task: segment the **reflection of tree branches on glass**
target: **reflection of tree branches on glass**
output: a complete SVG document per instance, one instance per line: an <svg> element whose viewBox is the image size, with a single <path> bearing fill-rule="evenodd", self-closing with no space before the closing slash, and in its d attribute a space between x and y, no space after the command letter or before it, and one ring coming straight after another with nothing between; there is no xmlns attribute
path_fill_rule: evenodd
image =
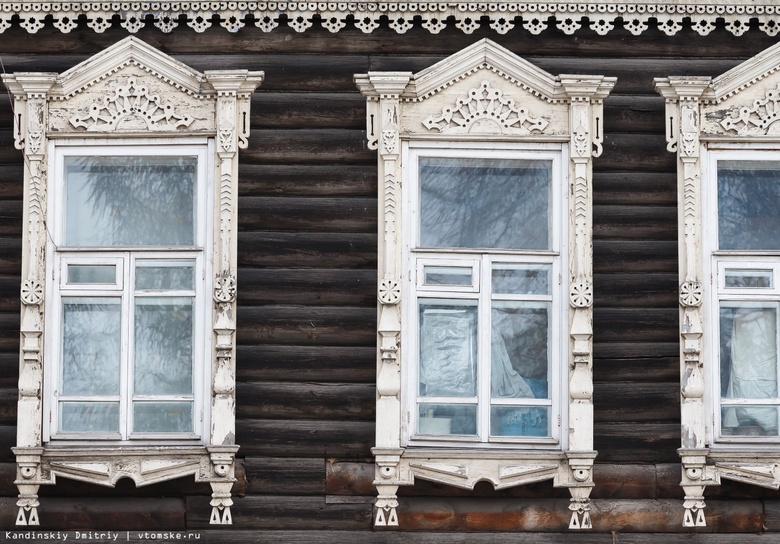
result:
<svg viewBox="0 0 780 544"><path fill-rule="evenodd" d="M531 306L527 302L494 302L492 317L493 322L492 371L491 385L493 396L516 398L549 398L548 383L549 355L548 346L549 332L548 307Z"/></svg>
<svg viewBox="0 0 780 544"><path fill-rule="evenodd" d="M420 217L421 247L456 247L524 249L549 249L551 162L539 160L506 160L422 158L420 162Z"/></svg>
<svg viewBox="0 0 780 544"><path fill-rule="evenodd" d="M98 299L63 299L63 328L62 395L118 395L120 391L120 305L118 299L105 299L105 303Z"/></svg>
<svg viewBox="0 0 780 544"><path fill-rule="evenodd" d="M721 161L718 165L718 191L719 245L720 249L741 249L745 250L780 249L780 176L780 162L760 161Z"/></svg>
<svg viewBox="0 0 780 544"><path fill-rule="evenodd" d="M193 304L191 299L186 297L168 298L137 298L135 313L135 356L134 393L145 395L192 394L193 318Z"/></svg>
<svg viewBox="0 0 780 544"><path fill-rule="evenodd" d="M111 157L66 157L66 244L77 246L194 246L195 198L197 159L192 157L115 156Z"/></svg>

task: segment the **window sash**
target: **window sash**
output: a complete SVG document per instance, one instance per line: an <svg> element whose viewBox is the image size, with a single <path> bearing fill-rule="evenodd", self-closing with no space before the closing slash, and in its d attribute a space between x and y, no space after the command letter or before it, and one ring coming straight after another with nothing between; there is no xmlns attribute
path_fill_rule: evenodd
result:
<svg viewBox="0 0 780 544"><path fill-rule="evenodd" d="M212 146L201 140L183 145L52 145L51 155L56 174L50 177L49 215L52 226L48 246L47 316L45 354L47 358L45 381L44 410L50 412L50 417L44 419L44 440L93 440L141 443L173 440L198 441L207 436L204 413L208 411L206 388L210 386L208 377L204 376L210 343L209 326L211 319L206 292L206 278L211 277L210 264L205 252L211 249L212 234L208 228L213 196L207 190L206 182L212 161L208 152ZM122 154L132 156L169 156L184 155L197 157L195 232L195 245L191 247L152 247L68 248L57 244L63 239L62 172L64 157L81 155L114 156ZM121 297L122 322L120 394L111 399L119 402L120 429L116 432L60 432L60 402L101 401L107 397L67 396L60 393L59 382L63 362L58 354L61 340L61 297ZM135 301L181 297L192 301L190 342L191 346L189 390L165 394L134 394L134 345ZM142 402L188 403L193 420L186 431L133 432L133 403ZM138 265L150 267L174 267L181 264L192 265L193 284L185 287L170 285L135 289L135 273ZM67 265L83 266L96 265L112 265L117 267L116 283L75 283L67 279ZM188 407L180 404L170 408L186 420Z"/></svg>
<svg viewBox="0 0 780 544"><path fill-rule="evenodd" d="M565 353L566 325L561 268L566 230L562 220L567 204L563 181L561 145L546 145L541 149L488 149L468 150L425 142L425 146L406 145L404 151L404 256L409 276L402 296L404 356L402 362L404 409L407 414L402 420L402 439L405 445L456 446L460 443L478 444L483 447L519 444L529 448L553 448L560 444L565 383L560 373L567 367L562 362ZM547 159L552 163L550 226L549 234L550 250L531 250L448 248L433 249L419 247L417 172L417 161L420 156L462 157L467 153L471 156ZM419 394L419 300L430 301L470 301L478 305L478 356L477 395L473 397L423 396ZM547 398L504 398L491 395L491 315L493 302L540 304L549 305L547 333ZM426 434L419 432L419 406L433 404L445 404L455 406L477 405L477 431L474 435L452 434ZM512 408L549 410L549 435L541 436L502 436L490 433L490 410ZM504 264L516 267L549 267L549 293L493 293L491 268ZM472 283L468 285L429 285L424 282L425 266L471 269Z"/></svg>
<svg viewBox="0 0 780 544"><path fill-rule="evenodd" d="M772 423L780 417L780 389L771 397L731 396L723 388L726 382L733 383L733 372L722 377L723 365L734 363L724 359L723 349L734 350L734 330L722 330L721 312L730 308L755 308L770 307L775 308L774 355L776 359L780 345L780 249L720 249L721 228L719 216L723 195L719 190L719 162L729 161L733 164L740 160L747 169L752 161L770 161L780 168L776 152L746 148L741 149L721 149L709 152L703 159L704 172L702 188L703 200L710 213L705 213L704 242L709 258L705 260L705 275L711 275L712 281L708 299L710 303L705 306L705 331L712 331L704 347L704 360L711 360L715 363L707 374L709 384L707 405L712 413L712 441L727 447L748 444L780 445L780 437L776 428L771 431ZM776 388L780 385L780 366L775 359L773 372ZM755 429L739 422L749 421L754 416L756 423ZM728 346L722 346L724 335L731 338ZM761 425L769 425L770 431L760 429ZM707 222L713 222L713 228L706 228ZM727 428L735 428L736 432L729 432Z"/></svg>

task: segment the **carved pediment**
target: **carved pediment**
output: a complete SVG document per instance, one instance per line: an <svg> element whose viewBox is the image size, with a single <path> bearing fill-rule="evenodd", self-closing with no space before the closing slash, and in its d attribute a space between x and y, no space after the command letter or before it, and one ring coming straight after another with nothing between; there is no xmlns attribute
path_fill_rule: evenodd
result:
<svg viewBox="0 0 780 544"><path fill-rule="evenodd" d="M735 133L740 136L752 136L775 135L780 134L780 124L776 123L780 120L780 83L775 87L765 92L763 97L757 98L748 106L733 106L730 111L730 116L720 121L721 126L728 132Z"/></svg>
<svg viewBox="0 0 780 544"><path fill-rule="evenodd" d="M445 106L439 116L430 116L423 121L423 125L430 130L446 134L486 133L499 134L529 134L535 132L542 132L550 122L541 117L532 117L526 108L516 104L514 99L505 95L503 90L492 87L489 81L483 81L479 86L469 91L467 95L458 99L453 106Z"/></svg>

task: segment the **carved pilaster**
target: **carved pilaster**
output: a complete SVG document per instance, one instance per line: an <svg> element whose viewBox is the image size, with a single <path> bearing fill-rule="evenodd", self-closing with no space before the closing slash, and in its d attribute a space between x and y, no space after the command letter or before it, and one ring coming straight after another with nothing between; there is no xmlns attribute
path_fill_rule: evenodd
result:
<svg viewBox="0 0 780 544"><path fill-rule="evenodd" d="M701 247L701 183L700 134L701 128L700 99L710 83L710 78L669 78L656 80L656 90L666 98L666 127L667 149L677 154L678 174L679 276L681 281L679 292L681 351L680 387L681 397L681 457L683 474L682 485L686 493L684 527L705 526L703 491L710 481L706 476L706 443L707 413L704 402L705 388L704 363L701 358L703 335L701 307L704 293Z"/></svg>

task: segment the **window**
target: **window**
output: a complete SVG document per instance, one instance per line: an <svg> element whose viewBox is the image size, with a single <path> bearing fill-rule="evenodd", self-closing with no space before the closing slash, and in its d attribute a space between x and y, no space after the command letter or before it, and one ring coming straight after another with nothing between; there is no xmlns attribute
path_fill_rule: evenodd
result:
<svg viewBox="0 0 780 544"><path fill-rule="evenodd" d="M67 478L111 487L126 476L140 486L186 476L211 484L211 524L231 524L231 491L235 478L235 343L238 150L248 146L250 97L264 73L241 70L196 71L131 36L61 74L27 72L3 75L3 81L14 98L14 145L24 153L24 225L22 233L21 344L16 456L18 497L17 525L38 525L38 487Z"/></svg>
<svg viewBox="0 0 780 544"><path fill-rule="evenodd" d="M562 345L560 249L561 245L560 205L565 178L561 171L561 150L525 148L477 149L455 145L437 148L411 145L407 147L409 215L405 220L405 232L409 237L409 292L412 296L405 321L412 325L407 338L402 340L416 356L409 359L408 372L417 378L409 380L410 418L409 443L445 440L455 446L464 442L554 444L560 439L560 382Z"/></svg>
<svg viewBox="0 0 780 544"><path fill-rule="evenodd" d="M780 484L775 468L780 461L778 366L778 313L780 309L780 216L778 210L780 203L780 137L774 105L780 80L776 70L780 47L775 45L716 78L698 76L655 79L657 91L665 98L668 149L677 153L679 211L678 235L680 292L681 440L682 486L685 492L683 526L706 526L704 493L707 486L718 485L723 478L777 489Z"/></svg>
<svg viewBox="0 0 780 544"><path fill-rule="evenodd" d="M48 314L47 373L50 422L46 439L91 439L118 440L178 438L195 440L203 436L204 360L210 344L206 329L211 320L205 300L205 278L211 277L207 226L212 222L206 188L210 169L206 145L117 145L104 142L85 146L54 146L51 222L49 298L53 309Z"/></svg>
<svg viewBox="0 0 780 544"><path fill-rule="evenodd" d="M712 152L708 162L709 180L714 181L708 200L712 210L708 217L717 217L717 228L711 229L711 268L717 279L713 284L712 323L716 334L712 335L711 349L719 370L713 373L715 389L713 395L718 404L715 410L714 441L719 442L747 442L759 437L765 442L778 438L778 410L780 406L780 394L778 390L778 310L780 306L780 292L777 275L780 270L780 219L777 212L780 206L780 163L771 152L741 150Z"/></svg>
<svg viewBox="0 0 780 544"><path fill-rule="evenodd" d="M489 40L482 40L420 72L373 72L354 76L367 101L366 131L370 148L378 150L379 213L376 439L376 525L397 525L397 486L414 484L415 477L472 490L479 480L504 488L551 479L572 494L570 529L590 528L593 449L591 200L592 158L601 153L603 102L616 80L599 76L552 76Z"/></svg>

